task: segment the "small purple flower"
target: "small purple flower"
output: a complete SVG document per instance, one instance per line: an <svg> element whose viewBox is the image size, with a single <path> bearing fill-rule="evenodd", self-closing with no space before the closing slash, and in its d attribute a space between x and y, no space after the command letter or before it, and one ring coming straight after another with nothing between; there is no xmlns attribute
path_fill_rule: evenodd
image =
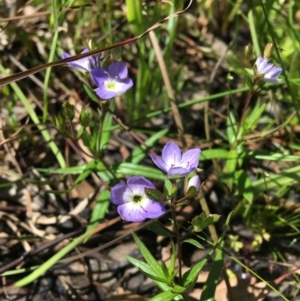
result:
<svg viewBox="0 0 300 301"><path fill-rule="evenodd" d="M199 148L192 149L187 151L182 155L180 148L175 143L169 142L164 147L162 151L162 159L155 155L151 155L152 160L156 165L170 176L184 176L188 174L197 168L199 161L200 152L201 152Z"/></svg>
<svg viewBox="0 0 300 301"><path fill-rule="evenodd" d="M256 61L255 64L256 69L255 71L255 75L257 76L262 75L264 76L260 78L261 81L269 83L279 83L280 81L278 78L282 71L282 69L281 67L277 67L271 63L268 62L268 59L259 56Z"/></svg>
<svg viewBox="0 0 300 301"><path fill-rule="evenodd" d="M127 180L127 183L120 183L114 186L111 191L111 201L113 204L118 205L117 211L122 218L123 219L130 222L141 222L148 218L149 219L153 219L157 218L162 215L166 211L162 204L151 199L147 196L145 192L145 188L155 189L153 183L143 177L132 177Z"/></svg>
<svg viewBox="0 0 300 301"><path fill-rule="evenodd" d="M96 94L102 99L110 99L116 96L124 93L134 85L131 79L127 77L128 75L128 70L126 64L123 62L118 61L114 62L108 66L107 70L103 68L96 68L91 71L91 76L94 82L98 88L96 90Z"/></svg>
<svg viewBox="0 0 300 301"><path fill-rule="evenodd" d="M90 72L97 64L97 59L91 56L80 59L70 62L66 63L71 67L78 70ZM72 56L68 53L64 53L61 55L62 59L65 59L70 57ZM81 54L89 52L89 49L85 48L81 53Z"/></svg>

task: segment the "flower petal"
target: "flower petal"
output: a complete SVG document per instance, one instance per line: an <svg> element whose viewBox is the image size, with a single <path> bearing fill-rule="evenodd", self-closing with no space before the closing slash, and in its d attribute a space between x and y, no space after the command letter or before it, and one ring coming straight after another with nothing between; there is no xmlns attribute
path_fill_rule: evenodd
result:
<svg viewBox="0 0 300 301"><path fill-rule="evenodd" d="M258 74L264 74L267 72L268 64L269 66L268 61L268 60L261 57L258 57L255 64L256 64L257 68Z"/></svg>
<svg viewBox="0 0 300 301"><path fill-rule="evenodd" d="M265 59L264 61L264 57L263 59L260 55L256 60L255 64L259 70L259 66L263 63L264 63Z"/></svg>
<svg viewBox="0 0 300 301"><path fill-rule="evenodd" d="M145 218L152 219L157 218L166 212L166 210L162 205L161 203L157 202L154 201L148 198L145 198L140 205L141 207L141 213Z"/></svg>
<svg viewBox="0 0 300 301"><path fill-rule="evenodd" d="M199 148L194 148L196 149L192 149L185 152L182 157L180 162L180 166L184 168L188 168L190 172L194 170L198 167L199 161L200 152L201 152Z"/></svg>
<svg viewBox="0 0 300 301"><path fill-rule="evenodd" d="M168 174L170 176L184 176L190 173L189 169L181 167L173 167L169 169Z"/></svg>
<svg viewBox="0 0 300 301"><path fill-rule="evenodd" d="M118 95L124 94L125 92L133 86L133 81L130 79L128 78L126 79L115 81L115 87L114 92Z"/></svg>
<svg viewBox="0 0 300 301"><path fill-rule="evenodd" d="M99 68L95 68L90 71L91 77L93 81L98 88L104 88L104 83L110 79L110 77L107 71L103 68L97 67Z"/></svg>
<svg viewBox="0 0 300 301"><path fill-rule="evenodd" d="M126 78L128 74L128 70L126 65L124 62L118 61L117 62L113 62L113 63L109 65L108 69L107 69L110 76L113 78L125 79Z"/></svg>
<svg viewBox="0 0 300 301"><path fill-rule="evenodd" d="M270 78L276 79L281 73L282 72L282 68L280 67L276 67L274 66L265 76L265 77Z"/></svg>
<svg viewBox="0 0 300 301"><path fill-rule="evenodd" d="M68 53L63 53L61 56L62 59L65 59L70 57L72 56Z"/></svg>
<svg viewBox="0 0 300 301"><path fill-rule="evenodd" d="M72 62L68 62L67 64L68 66L81 71L88 71L88 69L86 69L86 64L85 59L79 59L81 60L77 60ZM71 57L71 55L67 53L64 53L61 55L62 59L63 59Z"/></svg>
<svg viewBox="0 0 300 301"><path fill-rule="evenodd" d="M92 58L91 57L87 57L85 58L79 59L72 62L68 62L67 65L75 69L82 71L88 71L88 73L91 69L91 62ZM63 59L71 57L71 55L67 53L64 53L61 55L62 59ZM85 48L81 53L82 54L90 51L88 50L90 49Z"/></svg>
<svg viewBox="0 0 300 301"><path fill-rule="evenodd" d="M99 87L99 88L95 90L96 93L101 99L106 100L111 99L117 96L118 95L115 91L109 90L107 90L104 86L103 88Z"/></svg>
<svg viewBox="0 0 300 301"><path fill-rule="evenodd" d="M142 193L141 194L145 195L144 188L146 188L144 187L156 189L153 183L147 179L143 177L137 176L135 176L128 179L127 182L128 187L136 194ZM141 188L142 186L142 190Z"/></svg>
<svg viewBox="0 0 300 301"><path fill-rule="evenodd" d="M264 77L259 80L262 81L266 83L270 83L275 84L280 83L280 80L276 78L274 79Z"/></svg>
<svg viewBox="0 0 300 301"><path fill-rule="evenodd" d="M117 210L122 219L131 222L141 222L145 220L146 218L143 214L143 212L140 207L140 205L136 204L133 202L128 202L130 203L123 204L119 206L118 206Z"/></svg>
<svg viewBox="0 0 300 301"><path fill-rule="evenodd" d="M181 160L181 151L178 145L172 142L168 142L164 147L162 151L162 159L169 168L173 166L178 166Z"/></svg>
<svg viewBox="0 0 300 301"><path fill-rule="evenodd" d="M131 201L131 199L130 197L132 194L131 190L128 187L126 183L120 183L112 187L111 192L110 198L112 203L116 205L120 205Z"/></svg>
<svg viewBox="0 0 300 301"><path fill-rule="evenodd" d="M155 165L160 169L167 173L168 173L168 170L169 172L170 167L166 165L164 161L159 157L155 155L150 155L151 158Z"/></svg>

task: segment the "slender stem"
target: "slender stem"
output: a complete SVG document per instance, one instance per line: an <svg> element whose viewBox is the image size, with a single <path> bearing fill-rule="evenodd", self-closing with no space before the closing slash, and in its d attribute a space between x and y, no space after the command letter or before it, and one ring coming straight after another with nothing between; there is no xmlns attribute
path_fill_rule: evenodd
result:
<svg viewBox="0 0 300 301"><path fill-rule="evenodd" d="M240 129L244 121L246 114L247 109L249 105L251 99L256 92L257 92L258 88L256 90L254 87L257 81L255 78L252 84L251 88L247 95L246 99L242 113L241 119L240 119L237 132L236 134L238 139Z"/></svg>
<svg viewBox="0 0 300 301"><path fill-rule="evenodd" d="M177 239L177 255L178 265L179 275L178 273L179 285L183 284L182 283L182 249L181 238L178 227L176 219L176 206L174 200L172 200L171 203L171 213L173 221L174 228L174 232Z"/></svg>

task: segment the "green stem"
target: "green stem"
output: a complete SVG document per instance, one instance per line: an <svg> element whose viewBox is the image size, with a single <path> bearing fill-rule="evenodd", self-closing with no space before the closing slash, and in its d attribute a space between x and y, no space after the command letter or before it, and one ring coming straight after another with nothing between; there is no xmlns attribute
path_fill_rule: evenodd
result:
<svg viewBox="0 0 300 301"><path fill-rule="evenodd" d="M178 227L176 219L176 205L174 200L172 198L171 203L171 213L173 221L174 231L175 235L177 239L177 254L178 266L179 274L178 272L179 285L183 284L182 283L182 247L181 238Z"/></svg>

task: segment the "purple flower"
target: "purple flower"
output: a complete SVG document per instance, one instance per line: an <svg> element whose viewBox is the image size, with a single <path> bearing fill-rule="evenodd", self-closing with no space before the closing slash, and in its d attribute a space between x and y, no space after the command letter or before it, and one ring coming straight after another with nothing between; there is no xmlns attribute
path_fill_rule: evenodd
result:
<svg viewBox="0 0 300 301"><path fill-rule="evenodd" d="M155 189L153 183L143 177L132 177L127 180L127 183L120 183L114 186L111 191L111 202L116 205L118 205L117 211L122 218L123 219L130 222L141 222L148 218L148 219L152 219L157 218L163 214L166 211L162 204L151 199L147 196L145 192L145 188Z"/></svg>
<svg viewBox="0 0 300 301"><path fill-rule="evenodd" d="M97 59L91 56L80 59L70 62L66 63L71 67L78 70L90 72L97 64ZM65 59L70 57L72 56L68 53L64 53L61 55L62 59ZM89 52L89 49L85 48L81 53L81 54Z"/></svg>
<svg viewBox="0 0 300 301"><path fill-rule="evenodd" d="M269 83L279 83L280 81L278 78L282 71L282 69L281 67L277 67L271 63L268 62L268 59L259 56L256 61L255 63L256 71L255 69L255 74L256 76L260 76L263 75L260 79L261 81Z"/></svg>
<svg viewBox="0 0 300 301"><path fill-rule="evenodd" d="M102 99L110 99L116 96L124 93L134 85L131 79L127 77L128 75L128 70L126 64L123 62L116 61L118 62L114 62L108 66L107 70L103 68L96 68L90 71L91 75L94 82L98 88L96 90L96 94Z"/></svg>
<svg viewBox="0 0 300 301"><path fill-rule="evenodd" d="M199 148L192 149L187 151L182 155L180 148L175 143L169 142L164 147L162 151L162 159L155 155L151 155L152 160L156 165L170 176L184 176L188 174L197 168L199 161L200 152L201 152Z"/></svg>

